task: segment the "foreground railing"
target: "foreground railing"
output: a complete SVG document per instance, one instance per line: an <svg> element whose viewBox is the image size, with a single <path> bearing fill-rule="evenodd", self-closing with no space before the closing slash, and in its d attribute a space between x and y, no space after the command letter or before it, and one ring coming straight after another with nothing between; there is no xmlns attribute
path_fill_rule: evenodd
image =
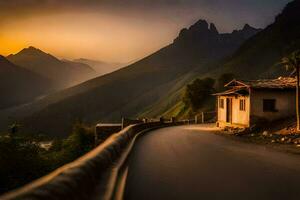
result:
<svg viewBox="0 0 300 200"><path fill-rule="evenodd" d="M53 172L19 189L14 190L0 197L1 200L15 200L19 199L42 200L85 200L102 199L106 200L113 199L117 199L121 195L116 194L116 188L119 172L128 155L136 137L142 132L146 132L158 128L178 125L199 123L196 116L195 119L185 120L177 122L174 118L167 120L162 118L155 122L150 122L154 120L124 120L121 127L115 126L97 126L96 129L95 140L103 137L104 141L92 151L72 162L59 168ZM112 134L111 131L118 130L124 127L124 129L117 133ZM134 125L129 125L135 122L141 122ZM206 121L202 118L201 122ZM125 128L125 123L127 127Z"/></svg>
<svg viewBox="0 0 300 200"><path fill-rule="evenodd" d="M124 160L124 156L122 155L126 150L133 139L140 132L162 127L182 124L182 122L173 123L153 122L149 122L130 126L117 133L112 135L100 145L90 152L73 162L59 168L53 172L19 189L13 191L0 197L1 200L28 199L37 200L41 199L54 200L82 200L86 199L90 200L95 199L112 199L114 195L114 189L119 168Z"/></svg>

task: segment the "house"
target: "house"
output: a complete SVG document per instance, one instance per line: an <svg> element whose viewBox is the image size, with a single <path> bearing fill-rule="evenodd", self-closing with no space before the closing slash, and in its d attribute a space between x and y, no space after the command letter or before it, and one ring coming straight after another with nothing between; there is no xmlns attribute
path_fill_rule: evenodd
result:
<svg viewBox="0 0 300 200"><path fill-rule="evenodd" d="M214 94L217 98L217 127L249 127L259 121L272 121L283 118L294 116L296 111L295 110L295 95L296 79L288 77L281 77L277 79L243 81L233 80L224 86L229 90L220 93Z"/></svg>

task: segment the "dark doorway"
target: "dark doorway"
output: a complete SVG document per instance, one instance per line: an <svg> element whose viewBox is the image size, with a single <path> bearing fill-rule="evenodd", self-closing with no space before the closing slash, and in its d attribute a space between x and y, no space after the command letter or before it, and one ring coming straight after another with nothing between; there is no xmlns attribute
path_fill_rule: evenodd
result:
<svg viewBox="0 0 300 200"><path fill-rule="evenodd" d="M232 123L232 100L231 98L227 98L226 101L226 122L228 123Z"/></svg>

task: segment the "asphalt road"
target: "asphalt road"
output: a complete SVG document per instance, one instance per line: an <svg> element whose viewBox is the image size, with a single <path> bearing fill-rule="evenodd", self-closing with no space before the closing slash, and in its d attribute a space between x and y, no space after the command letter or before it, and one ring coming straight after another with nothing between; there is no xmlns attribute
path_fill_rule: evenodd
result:
<svg viewBox="0 0 300 200"><path fill-rule="evenodd" d="M224 137L213 134L210 130L200 126L183 126L177 127L165 128L148 133L138 139L136 144L130 156L129 167L124 196L126 200L177 200L202 199L206 200L213 199L233 199L270 200L300 199L300 156L278 152L274 150L253 144L247 144Z"/></svg>

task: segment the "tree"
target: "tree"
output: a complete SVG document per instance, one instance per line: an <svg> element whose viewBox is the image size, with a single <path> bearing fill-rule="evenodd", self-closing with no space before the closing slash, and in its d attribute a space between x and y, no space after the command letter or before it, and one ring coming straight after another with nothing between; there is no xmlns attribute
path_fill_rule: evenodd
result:
<svg viewBox="0 0 300 200"><path fill-rule="evenodd" d="M211 78L207 78L203 79L198 79L194 80L191 84L187 85L186 88L183 100L186 106L190 106L191 107L193 111L197 111L214 91L214 88L215 80Z"/></svg>
<svg viewBox="0 0 300 200"><path fill-rule="evenodd" d="M43 151L35 141L21 136L17 138L13 137L4 137L0 138L0 164L0 194L21 186L35 179L36 179L49 172L48 168L48 164L41 155L41 151Z"/></svg>
<svg viewBox="0 0 300 200"><path fill-rule="evenodd" d="M66 161L70 162L84 154L91 150L94 146L94 129L92 129L81 122L79 121L73 125L73 130L72 132L67 139L63 140L62 144L60 145L62 146L57 149L61 148L61 156L63 160L61 161L64 162Z"/></svg>
<svg viewBox="0 0 300 200"><path fill-rule="evenodd" d="M39 135L27 135L18 134L17 136L19 124L15 123L9 127L9 132L6 134L11 137L5 137L7 136L0 137L0 195L3 193L21 186L38 178L56 169L61 166L74 160L91 150L94 146L94 128L79 121L74 124L72 133L65 139L55 139L52 144L52 146L48 150L41 147L40 143L44 138Z"/></svg>
<svg viewBox="0 0 300 200"><path fill-rule="evenodd" d="M297 132L299 132L300 130L300 101L299 84L300 80L299 79L300 57L300 51L294 51L290 56L286 57L283 58L281 63L288 69L286 70L290 69L294 70L296 73L297 84L296 85L296 107L297 125Z"/></svg>

